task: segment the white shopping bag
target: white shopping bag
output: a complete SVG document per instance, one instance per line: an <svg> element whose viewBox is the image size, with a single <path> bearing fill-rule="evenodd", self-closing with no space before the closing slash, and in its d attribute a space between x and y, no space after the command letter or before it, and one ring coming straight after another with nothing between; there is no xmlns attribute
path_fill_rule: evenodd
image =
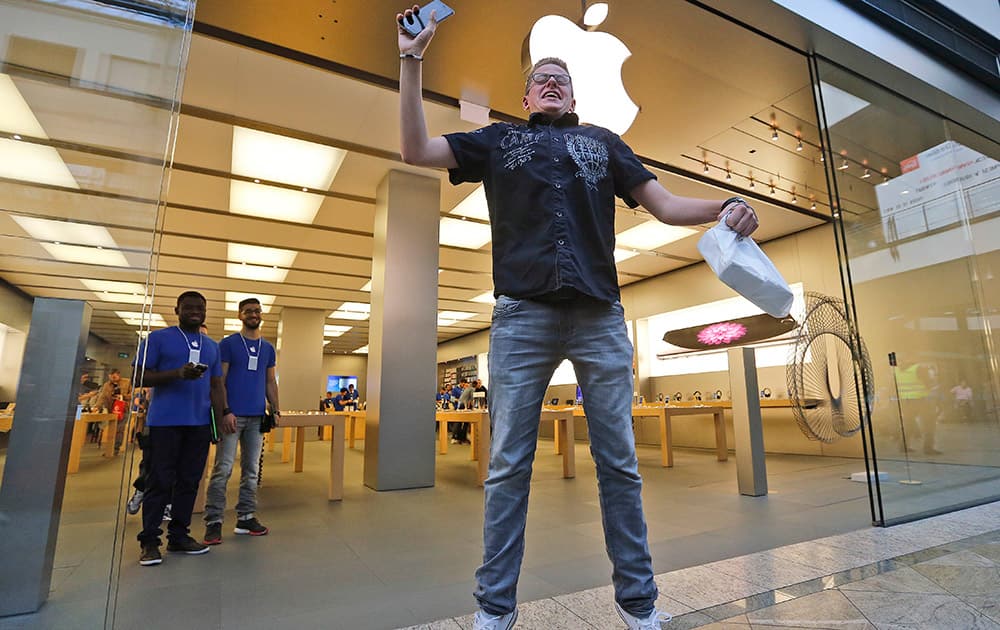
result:
<svg viewBox="0 0 1000 630"><path fill-rule="evenodd" d="M752 239L742 237L730 228L723 219L702 236L697 246L706 261L722 282L773 317L782 318L789 314L793 301L793 292L773 264Z"/></svg>

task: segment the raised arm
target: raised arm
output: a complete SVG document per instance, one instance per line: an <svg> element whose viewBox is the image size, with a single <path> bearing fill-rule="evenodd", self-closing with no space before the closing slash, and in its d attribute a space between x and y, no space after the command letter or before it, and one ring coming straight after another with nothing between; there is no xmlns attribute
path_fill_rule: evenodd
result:
<svg viewBox="0 0 1000 630"><path fill-rule="evenodd" d="M735 231L743 236L749 236L758 226L757 216L751 207L741 200L726 203L724 209L722 201L677 196L671 193L655 180L650 179L636 186L630 193L635 200L661 222L672 225L696 225L716 221L722 218L724 213L728 213L727 224Z"/></svg>
<svg viewBox="0 0 1000 630"><path fill-rule="evenodd" d="M452 168L457 167L456 159L446 139L440 136L430 138L427 131L422 99L422 58L437 28L435 11L431 12L427 26L414 38L402 26L402 20L410 18L417 6L396 15L400 55L400 104L401 126L401 154L404 161L409 164L431 167Z"/></svg>

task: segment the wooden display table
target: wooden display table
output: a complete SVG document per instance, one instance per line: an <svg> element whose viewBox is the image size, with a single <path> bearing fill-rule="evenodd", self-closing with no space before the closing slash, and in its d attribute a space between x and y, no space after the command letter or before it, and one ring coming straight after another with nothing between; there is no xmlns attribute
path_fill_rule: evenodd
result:
<svg viewBox="0 0 1000 630"><path fill-rule="evenodd" d="M335 411L329 408L325 413L343 415L345 418L346 434L345 438L347 439L349 448L353 449L357 439L364 439L365 431L364 425L366 418L366 410L356 410ZM331 439L332 428L328 426L324 428L322 439L327 440Z"/></svg>
<svg viewBox="0 0 1000 630"><path fill-rule="evenodd" d="M344 439L345 415L349 412L319 413L312 414L287 412L279 417L277 429L283 429L284 437L281 462L288 462L291 446L292 430L295 430L295 449L293 471L298 473L303 471L305 435L305 427L332 427L330 455L330 465L328 495L328 500L333 501L342 500L343 496L345 437Z"/></svg>
<svg viewBox="0 0 1000 630"><path fill-rule="evenodd" d="M114 445L118 422L116 414L111 413L82 413L79 419L74 422L67 473L73 474L79 471L81 452L86 439L86 432L89 424L99 422L108 422L108 429L101 434L101 443L104 448L104 456L110 458L114 456Z"/></svg>
<svg viewBox="0 0 1000 630"><path fill-rule="evenodd" d="M11 414L0 414L0 432L8 432L12 429L13 415Z"/></svg>
<svg viewBox="0 0 1000 630"><path fill-rule="evenodd" d="M448 450L448 439L447 422L469 422L472 429L470 440L472 445L469 459L477 462L478 482L480 486L484 485L488 472L491 438L489 413L485 410L449 410L435 412L438 425L438 454L446 454ZM557 445L557 454L561 454L563 459L563 478L575 478L575 450L573 446L575 440L572 408L541 409L540 419L554 421L558 444L567 446L563 448Z"/></svg>

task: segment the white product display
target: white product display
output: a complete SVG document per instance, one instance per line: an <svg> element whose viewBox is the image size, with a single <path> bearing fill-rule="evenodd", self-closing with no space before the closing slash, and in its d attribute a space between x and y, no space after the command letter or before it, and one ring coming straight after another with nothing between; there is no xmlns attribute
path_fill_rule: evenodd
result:
<svg viewBox="0 0 1000 630"><path fill-rule="evenodd" d="M793 294L789 286L773 264L752 239L742 237L730 228L723 219L702 236L697 246L706 261L722 282L773 317L782 318L789 314L793 301Z"/></svg>

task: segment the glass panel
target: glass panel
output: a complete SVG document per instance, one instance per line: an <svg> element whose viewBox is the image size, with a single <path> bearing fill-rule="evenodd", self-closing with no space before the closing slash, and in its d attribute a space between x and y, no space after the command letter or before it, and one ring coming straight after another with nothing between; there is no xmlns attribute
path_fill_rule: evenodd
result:
<svg viewBox="0 0 1000 630"><path fill-rule="evenodd" d="M140 331L149 328L148 313L153 297L149 279L161 195L173 149L181 72L186 64L195 0L138 0L112 3L83 0L0 1L0 447L0 469L7 467L7 430L16 436L19 426L36 420L20 410L5 415L5 404L13 404L21 372L34 299L39 297L86 301L93 310L83 365L77 366L78 383L69 395L79 403L63 492L56 548L48 602L29 624L51 626L46 620L73 601L79 627L102 627L106 622L108 595L117 578L113 576L116 536L120 536L122 481L132 467L131 439L137 418L130 412L132 367ZM34 526L37 515L15 510L3 514L13 528ZM16 571L20 568L7 562L0 571Z"/></svg>
<svg viewBox="0 0 1000 630"><path fill-rule="evenodd" d="M861 78L821 61L818 66L828 142L839 202L844 263L849 274L858 327L874 363L872 426L877 469L887 476L878 483L885 519L888 524L998 497L1000 430L997 421L996 331L1000 320L997 309L1000 229L1000 146L957 126Z"/></svg>

